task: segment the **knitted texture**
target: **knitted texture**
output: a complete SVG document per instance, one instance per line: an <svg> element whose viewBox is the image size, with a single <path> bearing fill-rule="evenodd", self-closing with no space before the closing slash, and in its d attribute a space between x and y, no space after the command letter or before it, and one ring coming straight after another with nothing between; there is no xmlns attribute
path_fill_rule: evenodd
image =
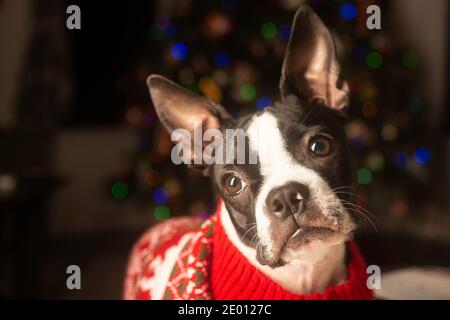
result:
<svg viewBox="0 0 450 320"><path fill-rule="evenodd" d="M124 298L129 299L165 299L190 300L207 299L230 300L240 299L245 300L278 300L285 299L298 300L353 299L373 299L373 294L366 284L367 276L365 263L355 243L351 241L347 243L351 259L347 267L348 278L344 283L327 288L323 293L316 293L309 295L297 295L286 290L266 276L249 262L231 242L225 232L217 213L203 222L197 218L181 218L171 219L149 230L137 243L134 247L131 255L126 276Z"/></svg>

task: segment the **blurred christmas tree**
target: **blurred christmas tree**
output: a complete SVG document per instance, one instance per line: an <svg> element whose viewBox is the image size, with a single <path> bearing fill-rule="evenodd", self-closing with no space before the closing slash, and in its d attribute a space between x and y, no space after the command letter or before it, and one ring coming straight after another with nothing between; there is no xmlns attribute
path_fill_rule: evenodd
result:
<svg viewBox="0 0 450 320"><path fill-rule="evenodd" d="M159 73L223 105L236 117L271 105L278 97L278 83L282 60L290 33L290 25L296 8L304 2L299 0L261 1L197 1L179 0L166 3L160 0L158 9L160 13L149 28L149 49L156 58L150 61L146 55L127 78L129 103L125 108L124 121L137 135L136 147L124 156L112 181L113 194L115 198L139 199L153 211L157 220L163 220L174 214L203 214L214 211L215 202L208 180L182 166L175 166L170 160L171 140L159 123L145 87L145 78L152 73ZM440 196L439 192L430 188L431 173L430 168L435 153L430 149L424 112L426 106L421 89L420 59L418 54L397 40L386 23L380 31L369 31L366 26L366 8L373 3L382 8L383 22L388 21L389 9L387 1L364 0L354 1L330 1L312 0L308 2L323 19L334 34L344 74L351 88L352 101L347 129L356 162L356 188L347 190L360 195L356 198L358 205L378 215L383 224L402 224L406 221L424 221L432 232L437 226L433 210L424 210L428 203Z"/></svg>

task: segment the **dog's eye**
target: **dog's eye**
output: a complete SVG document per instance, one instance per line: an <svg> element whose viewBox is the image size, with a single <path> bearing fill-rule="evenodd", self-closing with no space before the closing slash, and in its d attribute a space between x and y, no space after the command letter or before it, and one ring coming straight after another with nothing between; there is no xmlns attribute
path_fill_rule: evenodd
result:
<svg viewBox="0 0 450 320"><path fill-rule="evenodd" d="M329 139L325 137L319 136L320 137L315 137L311 140L309 144L309 148L312 153L317 156L321 156L321 157L329 155L331 151L331 143Z"/></svg>
<svg viewBox="0 0 450 320"><path fill-rule="evenodd" d="M230 173L231 174L226 174L223 179L222 182L225 192L227 196L235 196L239 194L244 188L245 184L239 177L234 174Z"/></svg>

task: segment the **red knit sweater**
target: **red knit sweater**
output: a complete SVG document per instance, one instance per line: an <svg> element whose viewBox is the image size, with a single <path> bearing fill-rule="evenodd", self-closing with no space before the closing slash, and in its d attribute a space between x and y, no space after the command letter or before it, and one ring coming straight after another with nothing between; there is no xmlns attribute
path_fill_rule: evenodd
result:
<svg viewBox="0 0 450 320"><path fill-rule="evenodd" d="M241 253L231 242L225 232L217 213L202 223L196 218L182 218L172 219L149 230L136 244L131 255L125 282L125 299L207 299L230 300L238 299L247 300L277 300L284 299L305 300L340 299L373 299L373 294L366 284L367 275L365 263L355 243L351 241L347 244L352 258L347 267L348 279L342 284L328 288L322 293L316 293L309 295L297 295L286 290L259 271Z"/></svg>

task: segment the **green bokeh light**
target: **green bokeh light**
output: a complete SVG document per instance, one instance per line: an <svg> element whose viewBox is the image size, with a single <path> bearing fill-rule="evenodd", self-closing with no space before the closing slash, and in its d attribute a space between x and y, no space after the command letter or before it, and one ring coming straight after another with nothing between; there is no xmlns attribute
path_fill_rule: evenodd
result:
<svg viewBox="0 0 450 320"><path fill-rule="evenodd" d="M196 93L200 93L201 91L197 82L193 82L188 84L184 87L187 89L192 92Z"/></svg>
<svg viewBox="0 0 450 320"><path fill-rule="evenodd" d="M417 53L410 51L408 52L406 52L403 57L403 63L406 67L411 68L416 68L419 63L419 57Z"/></svg>
<svg viewBox="0 0 450 320"><path fill-rule="evenodd" d="M154 214L155 218L159 221L163 221L168 219L170 216L170 210L167 206L161 205L155 208Z"/></svg>
<svg viewBox="0 0 450 320"><path fill-rule="evenodd" d="M256 88L252 85L250 84L246 84L242 86L240 90L241 97L246 100L250 100L256 97Z"/></svg>
<svg viewBox="0 0 450 320"><path fill-rule="evenodd" d="M368 167L373 171L376 172L383 170L385 166L385 161L382 155L378 153L374 153L370 155L367 162Z"/></svg>
<svg viewBox="0 0 450 320"><path fill-rule="evenodd" d="M119 200L124 199L127 197L128 193L128 185L122 182L117 182L113 184L111 191L114 198Z"/></svg>
<svg viewBox="0 0 450 320"><path fill-rule="evenodd" d="M367 65L372 69L377 69L381 67L383 63L383 58L381 54L377 52L373 51L375 52L370 52L367 57L366 60Z"/></svg>
<svg viewBox="0 0 450 320"><path fill-rule="evenodd" d="M264 38L268 39L276 37L278 32L275 23L271 22L265 22L261 27L261 34L262 34Z"/></svg>
<svg viewBox="0 0 450 320"><path fill-rule="evenodd" d="M357 179L358 183L362 185L366 185L370 183L372 179L372 173L369 169L365 168L362 168L357 171Z"/></svg>

